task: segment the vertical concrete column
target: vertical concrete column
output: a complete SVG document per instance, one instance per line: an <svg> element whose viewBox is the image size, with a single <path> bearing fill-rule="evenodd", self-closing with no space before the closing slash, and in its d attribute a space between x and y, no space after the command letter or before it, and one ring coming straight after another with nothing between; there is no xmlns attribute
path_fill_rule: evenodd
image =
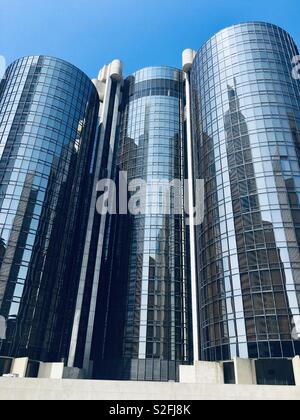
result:
<svg viewBox="0 0 300 420"><path fill-rule="evenodd" d="M122 70L122 64L120 60L115 60L111 64L103 67L100 72L97 80L92 80L98 91L101 103L99 117L99 122L101 122L101 133L98 153L96 161L96 165L93 191L97 190L97 185L99 178L104 147L105 134L107 129L109 108L110 101L112 93L112 80L118 81L118 85L115 97L114 113L110 141L110 151L109 160L107 164L108 171L107 178L111 177L113 159L116 134L116 130L121 92ZM86 281L90 251L92 234L92 229L96 215L96 205L97 195L93 194L90 207L87 232L79 285L75 312L68 363L69 368L75 367L75 361L79 335L79 328L83 307L84 292L86 285ZM94 275L91 300L90 305L84 354L84 364L85 376L90 377L93 368L90 359L91 346L99 282L99 275L101 267L101 259L103 247L103 240L106 223L105 215L101 220L100 230L98 244L97 259L94 270Z"/></svg>
<svg viewBox="0 0 300 420"><path fill-rule="evenodd" d="M38 378L43 379L63 379L64 365L63 363L40 363L39 371L38 374Z"/></svg>
<svg viewBox="0 0 300 420"><path fill-rule="evenodd" d="M257 385L256 371L255 366L255 361L253 360L247 359L243 359L235 358L234 361L235 374L236 382L237 385Z"/></svg>
<svg viewBox="0 0 300 420"><path fill-rule="evenodd" d="M27 367L29 359L27 358L16 358L18 359L14 359L11 370L11 374L16 375L17 375L21 378L25 378L26 376Z"/></svg>
<svg viewBox="0 0 300 420"><path fill-rule="evenodd" d="M63 379L68 379L77 380L82 379L80 380L89 379L85 377L83 369L75 368L64 367L63 374Z"/></svg>
<svg viewBox="0 0 300 420"><path fill-rule="evenodd" d="M295 380L296 386L300 386L300 357L298 356L293 359L293 365Z"/></svg>

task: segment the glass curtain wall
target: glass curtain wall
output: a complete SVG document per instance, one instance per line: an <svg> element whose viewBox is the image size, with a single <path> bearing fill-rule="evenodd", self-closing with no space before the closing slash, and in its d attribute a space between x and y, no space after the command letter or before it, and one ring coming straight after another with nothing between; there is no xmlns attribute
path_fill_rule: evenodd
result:
<svg viewBox="0 0 300 420"><path fill-rule="evenodd" d="M0 316L6 320L7 326L6 340L0 340L0 354L5 356L22 357L27 356L34 360L54 361L67 357L82 250L93 168L93 152L97 144L95 140L99 103L97 91L88 77L74 66L58 59L42 56L33 56L18 60L9 67L1 83L0 108Z"/></svg>

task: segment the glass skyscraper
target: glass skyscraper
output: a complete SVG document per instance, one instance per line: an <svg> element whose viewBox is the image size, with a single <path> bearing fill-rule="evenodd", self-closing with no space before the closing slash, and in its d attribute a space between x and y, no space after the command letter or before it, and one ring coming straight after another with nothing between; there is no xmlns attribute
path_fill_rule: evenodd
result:
<svg viewBox="0 0 300 420"><path fill-rule="evenodd" d="M93 171L93 159L99 104L97 91L86 75L72 65L60 60L43 56L33 56L20 59L9 66L0 87L0 228L1 241L0 262L0 314L7 322L6 340L0 340L0 351L2 356L29 357L34 360L59 360L67 355L77 289L77 278L79 273L84 240L87 206L91 189L90 181Z"/></svg>
<svg viewBox="0 0 300 420"><path fill-rule="evenodd" d="M300 192L300 99L299 82L292 78L292 58L299 53L291 37L283 30L271 24L259 23L240 24L223 30L207 42L196 56L191 73L191 88L193 97L194 156L196 176L205 179L205 217L203 225L197 231L197 246L201 349L202 359L211 361L220 360L229 360L235 357L248 358L288 358L300 354L299 328L300 302L299 202Z"/></svg>

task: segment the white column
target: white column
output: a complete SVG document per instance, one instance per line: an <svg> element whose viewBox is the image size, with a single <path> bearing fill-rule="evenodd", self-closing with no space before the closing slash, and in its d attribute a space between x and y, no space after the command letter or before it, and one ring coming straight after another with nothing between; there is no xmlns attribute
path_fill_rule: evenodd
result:
<svg viewBox="0 0 300 420"><path fill-rule="evenodd" d="M300 357L298 356L293 359L293 365L295 380L296 386L299 386L300 388Z"/></svg>
<svg viewBox="0 0 300 420"><path fill-rule="evenodd" d="M39 371L38 374L38 378L43 379L63 379L64 365L63 363L40 363Z"/></svg>
<svg viewBox="0 0 300 420"><path fill-rule="evenodd" d="M29 359L27 358L16 358L18 359L14 359L11 370L11 374L16 375L21 378L25 378L26 376L27 367Z"/></svg>

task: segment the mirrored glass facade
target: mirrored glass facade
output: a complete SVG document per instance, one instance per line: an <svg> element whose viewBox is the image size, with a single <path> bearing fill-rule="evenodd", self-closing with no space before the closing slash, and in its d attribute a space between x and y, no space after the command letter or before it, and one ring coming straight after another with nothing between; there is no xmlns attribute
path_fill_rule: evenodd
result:
<svg viewBox="0 0 300 420"><path fill-rule="evenodd" d="M9 67L0 86L0 276L0 315L7 320L8 328L5 340L0 341L0 355L22 357L27 356L34 360L57 361L67 356L77 288L77 282L86 225L86 211L89 199L93 169L93 159L99 104L97 91L88 77L75 67L63 61L43 56L33 56L18 60Z"/></svg>
<svg viewBox="0 0 300 420"><path fill-rule="evenodd" d="M292 357L300 354L299 328L300 302L300 123L300 84L292 76L292 59L299 52L290 36L283 30L270 24L260 23L238 25L221 31L206 43L195 58L191 75L193 106L195 176L205 179L205 218L203 226L197 230L201 353L204 360L227 360L235 357L250 358L273 358Z"/></svg>
<svg viewBox="0 0 300 420"><path fill-rule="evenodd" d="M186 242L185 221L183 216L173 214L165 215L151 205L153 196L148 191L146 196L147 208L146 214L120 216L111 219L107 229L104 261L102 275L102 290L98 306L98 329L94 343L95 377L102 378L165 381L178 379L178 365L191 362L190 311L190 295L188 261ZM120 171L128 172L128 182L140 178L149 184L158 180L171 181L175 179L184 180L184 161L185 157L183 112L184 106L182 73L176 69L164 67L143 69L128 78L125 82L123 90L122 117L116 161L116 177ZM171 194L171 201L174 194L174 190ZM163 191L159 198L163 199ZM183 193L181 197L183 208Z"/></svg>

